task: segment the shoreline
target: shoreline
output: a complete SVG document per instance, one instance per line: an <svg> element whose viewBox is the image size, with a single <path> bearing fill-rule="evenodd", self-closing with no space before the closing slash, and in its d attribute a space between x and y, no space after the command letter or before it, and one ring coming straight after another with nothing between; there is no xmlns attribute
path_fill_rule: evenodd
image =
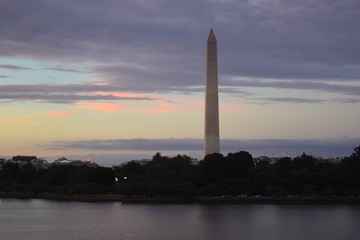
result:
<svg viewBox="0 0 360 240"><path fill-rule="evenodd" d="M329 198L321 197L303 197L299 198L273 197L264 197L260 198L254 197L223 197L219 196L215 197L196 197L188 198L172 196L164 197L148 197L136 196L114 195L110 194L106 195L69 194L47 193L34 193L12 192L0 192L0 199L39 199L59 201L80 202L120 202L126 204L207 204L211 205L222 204L287 204L291 205L308 204L318 205L322 204L345 205L360 205L360 198L352 197L333 197Z"/></svg>
<svg viewBox="0 0 360 240"><path fill-rule="evenodd" d="M223 197L219 196L217 197L195 197L191 198L173 197L157 197L153 198L145 197L125 197L122 203L139 204L162 204L181 203L198 204L211 205L234 204L275 204L302 205L300 204L308 205L306 204L317 205L325 204L332 205L360 205L360 199L358 198L341 197L333 198L325 198L321 197L313 198L289 198L284 197L270 198L263 197L265 198L248 197L244 198L232 197Z"/></svg>
<svg viewBox="0 0 360 240"><path fill-rule="evenodd" d="M0 199L7 199L11 198L16 199L42 199L46 200L65 201L91 202L112 202L119 201L117 202L123 201L123 200L125 196L121 195L109 195L75 194L70 194L48 193L36 193L14 192L0 192Z"/></svg>

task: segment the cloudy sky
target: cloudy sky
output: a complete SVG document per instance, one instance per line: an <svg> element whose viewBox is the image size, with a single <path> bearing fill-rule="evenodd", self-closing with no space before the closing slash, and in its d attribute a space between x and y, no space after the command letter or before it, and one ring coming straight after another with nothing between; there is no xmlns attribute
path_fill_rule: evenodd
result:
<svg viewBox="0 0 360 240"><path fill-rule="evenodd" d="M360 142L360 29L360 2L356 0L304 0L300 1L278 0L201 0L195 1L171 0L0 0L0 156L27 154L42 156L84 155L105 156L140 154L152 156L156 152L174 152L201 157L203 132L205 67L205 46L210 27L214 29L218 42L219 85L220 93L220 127L223 152L247 150L256 155L312 153L316 155L348 155Z"/></svg>

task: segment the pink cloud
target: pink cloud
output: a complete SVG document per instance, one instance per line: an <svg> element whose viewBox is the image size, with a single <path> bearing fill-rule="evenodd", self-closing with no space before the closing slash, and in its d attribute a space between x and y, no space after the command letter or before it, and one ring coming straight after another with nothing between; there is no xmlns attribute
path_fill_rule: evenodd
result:
<svg viewBox="0 0 360 240"><path fill-rule="evenodd" d="M124 106L119 104L120 103L115 103L97 102L90 102L82 101L74 105L79 108L81 108L88 109L105 112L118 112L125 109L125 107Z"/></svg>

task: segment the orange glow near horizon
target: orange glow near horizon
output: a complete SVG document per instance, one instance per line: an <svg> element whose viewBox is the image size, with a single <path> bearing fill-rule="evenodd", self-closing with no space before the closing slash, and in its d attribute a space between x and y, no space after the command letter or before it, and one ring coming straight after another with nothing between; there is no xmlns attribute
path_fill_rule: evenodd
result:
<svg viewBox="0 0 360 240"><path fill-rule="evenodd" d="M70 112L60 111L49 111L51 112L47 112L45 115L45 116L52 117L59 117L70 116L74 114Z"/></svg>
<svg viewBox="0 0 360 240"><path fill-rule="evenodd" d="M238 110L242 110L246 108L248 106L244 103L221 103L219 104L220 110L229 111Z"/></svg>
<svg viewBox="0 0 360 240"><path fill-rule="evenodd" d="M179 112L180 110L180 109L177 105L167 104L159 104L147 110L148 113L170 113Z"/></svg>

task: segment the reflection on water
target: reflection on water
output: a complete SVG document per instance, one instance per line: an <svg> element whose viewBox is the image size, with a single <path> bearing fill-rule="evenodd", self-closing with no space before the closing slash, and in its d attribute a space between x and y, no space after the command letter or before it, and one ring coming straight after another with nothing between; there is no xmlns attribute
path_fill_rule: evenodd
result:
<svg viewBox="0 0 360 240"><path fill-rule="evenodd" d="M57 240L70 239L152 239L156 240L179 239L199 240L217 239L258 240L263 239L290 240L306 240L360 239L360 206L304 205L202 205L195 204L189 205L176 204L160 205L108 203L95 203L63 202L39 200L22 200L0 199L0 240L16 239L33 240L52 239Z"/></svg>

